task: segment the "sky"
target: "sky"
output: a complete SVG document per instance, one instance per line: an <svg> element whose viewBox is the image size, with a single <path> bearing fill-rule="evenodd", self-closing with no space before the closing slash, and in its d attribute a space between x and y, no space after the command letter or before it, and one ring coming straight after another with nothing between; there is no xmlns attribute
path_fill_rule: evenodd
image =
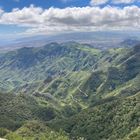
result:
<svg viewBox="0 0 140 140"><path fill-rule="evenodd" d="M0 0L0 38L6 38L24 36L29 36L40 35L44 34L47 35L51 35L63 33L79 32L96 31L117 31L121 30L130 31L140 31L140 0Z"/></svg>

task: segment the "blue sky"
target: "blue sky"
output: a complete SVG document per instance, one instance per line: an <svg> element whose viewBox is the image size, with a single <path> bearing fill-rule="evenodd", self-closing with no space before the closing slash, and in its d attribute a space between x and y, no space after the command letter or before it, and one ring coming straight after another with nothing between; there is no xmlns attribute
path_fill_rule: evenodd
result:
<svg viewBox="0 0 140 140"><path fill-rule="evenodd" d="M6 11L10 12L13 8L19 8L21 9L25 7L25 6L28 7L32 4L36 5L34 6L39 6L43 8L56 7L62 8L69 7L82 7L89 6L91 1L92 0L0 0L0 7L1 7ZM100 5L101 7L104 6L109 5L114 6L118 5L116 6L124 7L128 5L133 5L131 4L139 5L140 7L140 2L136 1L135 1L132 3L121 3L115 4L111 2L113 1L109 0L108 1L106 4ZM97 1L101 1L99 0L94 0Z"/></svg>
<svg viewBox="0 0 140 140"><path fill-rule="evenodd" d="M3 10L10 11L14 8L18 7L19 8L24 8L26 6L28 7L32 4L36 5L34 6L39 6L43 8L56 7L62 8L69 7L75 7L73 6L80 7L78 6L83 7L89 5L90 1L91 0L0 0L0 6L4 8L5 9Z"/></svg>
<svg viewBox="0 0 140 140"><path fill-rule="evenodd" d="M63 33L68 32L86 31L117 30L135 30L139 31L140 27L140 0L0 0L0 37L12 37L20 36L29 36L41 34L47 34L47 35Z"/></svg>

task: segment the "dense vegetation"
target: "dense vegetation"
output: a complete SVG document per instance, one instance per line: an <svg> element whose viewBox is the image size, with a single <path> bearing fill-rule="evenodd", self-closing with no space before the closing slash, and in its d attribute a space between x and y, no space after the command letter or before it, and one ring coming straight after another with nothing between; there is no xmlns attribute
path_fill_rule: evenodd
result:
<svg viewBox="0 0 140 140"><path fill-rule="evenodd" d="M42 122L33 121L32 122L28 122L26 123L20 128L14 132L11 132L6 135L5 138L9 140L24 140L22 139L27 140L54 140L54 139L61 140L69 140L68 136L62 131L56 132L55 132L46 126L41 123Z"/></svg>
<svg viewBox="0 0 140 140"><path fill-rule="evenodd" d="M112 140L116 139L125 140L138 140L140 136L139 133L140 103L140 47L139 45L129 48L118 48L106 50L95 49L88 45L80 44L73 42L59 44L57 43L52 43L39 48L24 48L20 49L0 55L0 137L4 137L10 140L38 140L50 139L63 140L75 139L100 140Z"/></svg>
<svg viewBox="0 0 140 140"><path fill-rule="evenodd" d="M91 140L110 139L122 139L130 133L139 127L139 123L140 111L139 113L140 105L140 95L138 92L135 96L129 97L126 98L113 100L106 103L103 103L94 107L90 107L90 108L84 110L80 113L79 114L66 119L54 121L50 124L50 127L52 127L58 130L61 128L66 131L66 132L71 134L72 138L74 136L79 136L87 138L87 140Z"/></svg>

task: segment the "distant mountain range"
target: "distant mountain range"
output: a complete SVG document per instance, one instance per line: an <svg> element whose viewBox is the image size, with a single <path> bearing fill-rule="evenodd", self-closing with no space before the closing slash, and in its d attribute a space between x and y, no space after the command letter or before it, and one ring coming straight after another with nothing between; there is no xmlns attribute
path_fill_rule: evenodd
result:
<svg viewBox="0 0 140 140"><path fill-rule="evenodd" d="M104 31L99 32L99 31L97 32L82 32L68 33L56 35L42 35L27 37L20 38L22 37L20 37L17 39L12 38L10 41L10 39L6 40L8 39L0 39L0 49L1 53L2 51L6 52L7 51L16 49L24 47L39 47L43 46L52 42L56 42L60 43L67 42L76 42L84 44L89 44L95 48L95 47L97 48L106 49L114 47L122 47L126 46L126 47L135 45L140 42L140 38L136 37L139 36L139 31L138 33L130 32L132 33L124 32L110 32Z"/></svg>

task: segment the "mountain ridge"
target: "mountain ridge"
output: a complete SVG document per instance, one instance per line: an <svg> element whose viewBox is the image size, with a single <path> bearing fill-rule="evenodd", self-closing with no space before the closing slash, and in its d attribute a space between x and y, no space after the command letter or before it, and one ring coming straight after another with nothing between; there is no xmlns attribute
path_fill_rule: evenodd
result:
<svg viewBox="0 0 140 140"><path fill-rule="evenodd" d="M134 140L137 140L139 130L138 125L139 121L139 117L140 73L140 44L130 48L112 48L107 50L103 50L91 47L87 44L81 44L74 42L70 42L66 43L51 43L39 48L23 48L0 55L0 102L0 129L0 134L5 132L5 138L12 140L24 138L26 140L30 137L26 131L24 136L19 131L29 130L29 133L33 134L37 131L26 128L25 124L28 120L31 127L42 126L42 122L44 123L46 128L50 129L49 132L45 130L48 133L53 130L54 136L61 136L60 130L67 134L62 134L62 138L59 140L68 140L73 138L77 140L82 139L93 140L93 138L97 140L104 139L119 139L123 140L130 139L135 133ZM49 136L38 132L43 136L42 140ZM34 120L38 122L35 123L30 122Z"/></svg>

